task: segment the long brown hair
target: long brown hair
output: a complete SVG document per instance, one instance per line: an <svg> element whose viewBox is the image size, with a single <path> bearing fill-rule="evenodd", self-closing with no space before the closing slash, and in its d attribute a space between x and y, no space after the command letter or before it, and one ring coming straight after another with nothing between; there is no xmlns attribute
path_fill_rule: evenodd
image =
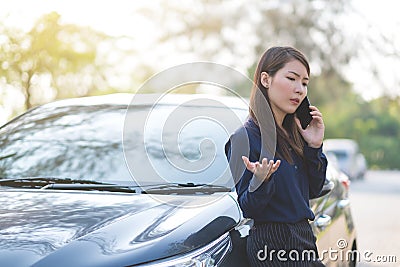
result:
<svg viewBox="0 0 400 267"><path fill-rule="evenodd" d="M279 47L272 47L266 50L260 59L254 74L253 85L250 97L250 106L249 111L250 115L256 123L258 123L255 112L256 98L260 96L258 89L266 99L270 106L270 100L266 89L261 82L261 73L266 72L270 77L274 77L274 75L290 61L297 60L301 62L306 68L308 75L310 75L310 69L309 64L305 56L295 48L286 46L282 47L278 46ZM276 130L276 136L277 144L281 151L276 153L293 165L293 159L290 150L292 149L299 156L303 159L303 153L304 141L298 129L294 119L294 114L287 114L283 122L282 128L276 124L275 116L274 118ZM287 134L286 134L284 130L286 130Z"/></svg>

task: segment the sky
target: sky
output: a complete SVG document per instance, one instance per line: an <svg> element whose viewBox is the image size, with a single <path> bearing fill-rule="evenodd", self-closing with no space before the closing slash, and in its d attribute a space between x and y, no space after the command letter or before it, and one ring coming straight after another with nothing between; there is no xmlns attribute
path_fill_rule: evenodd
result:
<svg viewBox="0 0 400 267"><path fill-rule="evenodd" d="M123 35L130 36L140 33L142 42L136 44L137 50L144 49L150 44L155 35L151 31L155 29L147 28L146 21L137 16L131 16L136 8L145 7L159 9L160 0L147 1L111 0L90 1L74 0L65 1L57 0L0 0L1 5L0 14L0 19L6 18L6 24L29 30L35 20L43 14L52 11L57 11L65 22L92 27L109 35L119 36ZM349 81L353 83L355 90L368 100L378 96L384 91L394 94L400 94L399 79L396 72L400 67L400 58L378 56L373 48L369 48L372 52L365 57L352 62L344 71ZM400 1L394 0L352 0L353 14L346 15L342 23L343 29L351 34L351 30L364 31L373 39L378 34L382 34L395 40L391 45L400 48L400 37L397 33L400 26L400 17L397 12L400 8ZM369 73L369 67L372 58L383 79L378 83ZM189 2L182 1L182 6Z"/></svg>
<svg viewBox="0 0 400 267"><path fill-rule="evenodd" d="M354 85L354 89L362 95L367 100L380 96L382 92L394 95L400 95L400 81L398 73L400 66L400 34L398 29L400 28L400 18L399 14L400 6L400 1L394 0L352 0L352 4L354 13L346 17L345 29L351 33L353 31L364 32L367 37L376 40L380 36L384 36L392 42L382 42L379 47L389 53L394 49L397 51L396 56L391 55L383 56L376 53L375 48L365 47L368 53L350 64L347 70L348 74L348 78ZM367 68L373 63L383 79L378 83L370 73L370 68Z"/></svg>

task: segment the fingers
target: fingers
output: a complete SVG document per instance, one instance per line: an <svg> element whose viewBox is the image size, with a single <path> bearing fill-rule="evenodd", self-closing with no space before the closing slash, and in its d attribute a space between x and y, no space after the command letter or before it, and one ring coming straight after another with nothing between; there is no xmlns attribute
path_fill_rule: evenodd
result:
<svg viewBox="0 0 400 267"><path fill-rule="evenodd" d="M318 123L323 124L323 120L322 117L318 116L312 116L314 120L315 119Z"/></svg>
<svg viewBox="0 0 400 267"><path fill-rule="evenodd" d="M304 131L302 128L300 121L297 117L294 117L295 122L298 127L298 128L300 131Z"/></svg>
<svg viewBox="0 0 400 267"><path fill-rule="evenodd" d="M276 160L275 164L273 160L266 161L268 160L264 158L262 161L263 163L257 171L258 171L261 173L264 180L268 180L271 176L278 168L280 165L280 160Z"/></svg>
<svg viewBox="0 0 400 267"><path fill-rule="evenodd" d="M317 117L322 117L322 113L319 111L311 111L310 114L314 117L319 116Z"/></svg>
<svg viewBox="0 0 400 267"><path fill-rule="evenodd" d="M271 172L271 174L275 172L279 167L281 162L282 161L278 160L272 165Z"/></svg>
<svg viewBox="0 0 400 267"><path fill-rule="evenodd" d="M242 156L242 159L247 169L253 173L258 177L263 180L268 179L279 167L281 162L282 161L278 160L274 163L274 161L273 160L269 160L269 161L265 158L262 159L261 163L257 161L253 163L245 156Z"/></svg>
<svg viewBox="0 0 400 267"><path fill-rule="evenodd" d="M323 121L323 117L322 113L318 110L318 108L314 106L310 106L311 111L310 114L312 116L313 120L314 120L318 123L321 124L325 123Z"/></svg>
<svg viewBox="0 0 400 267"><path fill-rule="evenodd" d="M254 173L255 169L255 163L250 162L248 158L246 156L242 156L242 159L245 165L248 170Z"/></svg>
<svg viewBox="0 0 400 267"><path fill-rule="evenodd" d="M318 108L314 106L310 106L311 111L310 113L313 117L314 118L320 117L321 118L323 117L322 113L318 110Z"/></svg>
<svg viewBox="0 0 400 267"><path fill-rule="evenodd" d="M273 164L273 160L268 161L265 157L262 161L262 164L258 166L258 168L256 169L259 173L264 174L263 177L267 177L270 172L271 169Z"/></svg>
<svg viewBox="0 0 400 267"><path fill-rule="evenodd" d="M269 176L273 174L279 167L281 162L282 161L278 160L274 163L273 159L272 161L271 159L266 166L267 176Z"/></svg>
<svg viewBox="0 0 400 267"><path fill-rule="evenodd" d="M271 160L273 162L271 159L268 163L268 160L265 158L263 158L262 161L262 165L264 168L268 168L270 166Z"/></svg>

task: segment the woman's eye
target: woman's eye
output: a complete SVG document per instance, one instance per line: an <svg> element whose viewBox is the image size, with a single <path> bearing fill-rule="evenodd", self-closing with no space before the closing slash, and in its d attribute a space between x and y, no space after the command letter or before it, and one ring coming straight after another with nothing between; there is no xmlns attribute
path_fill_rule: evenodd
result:
<svg viewBox="0 0 400 267"><path fill-rule="evenodd" d="M306 87L309 85L307 83L303 83L303 86Z"/></svg>
<svg viewBox="0 0 400 267"><path fill-rule="evenodd" d="M296 80L294 79L296 78L288 77L286 78L292 81Z"/></svg>

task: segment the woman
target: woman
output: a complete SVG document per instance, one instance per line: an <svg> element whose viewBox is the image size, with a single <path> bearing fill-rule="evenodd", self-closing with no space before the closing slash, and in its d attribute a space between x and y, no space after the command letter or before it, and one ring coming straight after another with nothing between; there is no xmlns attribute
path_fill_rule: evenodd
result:
<svg viewBox="0 0 400 267"><path fill-rule="evenodd" d="M235 182L238 195L238 201L245 217L251 218L255 221L247 242L247 253L251 266L324 266L318 259L316 239L308 222L315 217L309 205L309 199L317 196L321 191L325 180L327 161L322 151L322 145L324 134L324 124L321 112L314 106L310 106L311 122L304 130L294 112L307 94L310 70L307 60L301 52L291 47L272 47L265 52L259 62L254 77L254 85L251 91L249 117L245 124L232 135L225 148ZM241 172L237 165L245 166Z"/></svg>

